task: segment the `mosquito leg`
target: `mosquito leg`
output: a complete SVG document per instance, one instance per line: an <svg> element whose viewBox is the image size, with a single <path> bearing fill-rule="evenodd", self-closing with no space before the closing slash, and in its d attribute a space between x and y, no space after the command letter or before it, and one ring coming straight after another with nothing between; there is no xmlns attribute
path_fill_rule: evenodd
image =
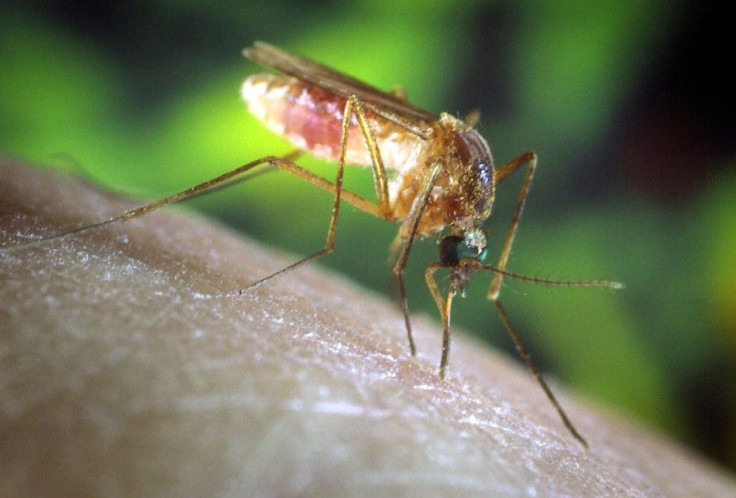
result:
<svg viewBox="0 0 736 498"><path fill-rule="evenodd" d="M440 378L444 379L447 366L449 362L450 344L451 331L450 327L451 323L451 315L452 301L455 294L455 290L456 284L455 280L451 280L446 299L444 309L443 332L443 342L439 373Z"/></svg>
<svg viewBox="0 0 736 498"><path fill-rule="evenodd" d="M288 161L274 165L287 169L308 181L317 184L322 188L326 185L332 185L334 196L332 209L325 244L322 249L264 278L257 281L238 293L253 289L272 279L307 263L318 259L334 251L337 225L341 199L344 193L348 202L365 211L388 220L392 219L388 194L388 181L378 147L376 143L367 118L358 99L352 96L347 99L343 115L340 149L336 179L334 184L330 184L326 180L318 181L316 176ZM351 119L354 114L356 118L372 160L375 188L378 201L377 205L365 200L354 194L343 190L343 184L348 135L350 128Z"/></svg>
<svg viewBox="0 0 736 498"><path fill-rule="evenodd" d="M306 170L292 162L291 159L302 153L295 151L283 157L267 156L250 162L217 177L161 199L127 211L120 215L103 221L44 238L31 241L13 246L0 248L4 252L14 251L30 246L34 246L64 239L103 228L107 226L124 223L147 215L166 206L200 195L211 192L238 180L242 176L260 166L267 164L286 171L324 190L333 192L335 188L334 184ZM359 209L380 218L380 211L378 206L350 191L342 191L345 200Z"/></svg>
<svg viewBox="0 0 736 498"><path fill-rule="evenodd" d="M433 164L414 200L406 220L401 229L401 236L404 242L393 268L393 271L397 278L399 289L400 300L409 342L411 355L416 356L416 349L412 334L407 300L404 282L403 275L422 214L427 203L433 186L440 171L444 165L439 161Z"/></svg>
<svg viewBox="0 0 736 498"><path fill-rule="evenodd" d="M248 163L217 177L161 199L127 211L119 216L106 220L42 239L33 241L2 249L4 251L17 249L31 245L36 245L53 241L57 241L72 236L99 229L110 225L122 223L145 216L159 209L197 195L201 194L244 174L265 163L273 163L273 159L290 162L286 159L264 157ZM286 157L292 157L293 153Z"/></svg>
<svg viewBox="0 0 736 498"><path fill-rule="evenodd" d="M344 113L341 152L338 167L343 169L347 143L347 136L351 115L355 115L371 158L374 178L374 183L377 199L378 215L386 220L391 221L395 219L390 203L388 191L388 180L380 153L368 120L360 102L354 95L347 99ZM419 193L409 214L410 226L404 247L395 267L394 271L398 279L401 304L407 330L411 354L416 356L416 349L411 330L403 274L411 245L423 210L430 192L440 168L439 162L433 168L428 178ZM336 200L330 227L334 245L334 231L336 227L336 216L340 194L336 192ZM328 244L331 239L328 232Z"/></svg>
<svg viewBox="0 0 736 498"><path fill-rule="evenodd" d="M425 269L425 280L437 306L442 318L443 330L443 344L439 372L440 378L444 379L447 366L449 362L450 344L451 307L453 298L455 293L456 283L452 278L446 299L443 299L433 274L440 268L446 267L440 263L432 263Z"/></svg>
<svg viewBox="0 0 736 498"><path fill-rule="evenodd" d="M347 133L347 124L349 124L349 110L354 113L358 121L359 126L370 155L373 170L374 182L378 205L381 212L381 217L391 222L394 218L391 208L388 191L388 179L383 162L370 125L360 102L356 97L352 96L347 100L345 114L346 118L343 124L344 147L346 147ZM345 150L341 150L341 154L344 162Z"/></svg>
<svg viewBox="0 0 736 498"><path fill-rule="evenodd" d="M519 222L537 165L537 155L533 152L527 151L500 168L495 172L494 179L497 184L502 181L524 164L528 164L528 169L519 196L512 220L508 229L499 260L496 266L494 278L489 289L488 296L494 303L501 319L517 350L530 371L536 379L555 408L569 431L577 439L587 448L587 443L574 427L539 371L535 365L510 321L506 312L499 299L500 290L511 249Z"/></svg>
<svg viewBox="0 0 736 498"><path fill-rule="evenodd" d="M557 411L564 424L571 434L586 448L588 448L588 442L581 436L572 423L549 387L541 373L533 362L530 356L517 333L511 323L505 309L496 297L493 300L502 321L514 344L517 351L524 361L530 371L542 388L550 401Z"/></svg>
<svg viewBox="0 0 736 498"><path fill-rule="evenodd" d="M506 267L519 222L537 165L537 155L533 152L527 151L500 168L494 173L494 180L497 184L507 177L522 165L527 163L529 167L521 189L512 220L508 229L502 250L496 267L502 271L504 271ZM488 293L489 299L496 300L499 294L504 274L496 272Z"/></svg>

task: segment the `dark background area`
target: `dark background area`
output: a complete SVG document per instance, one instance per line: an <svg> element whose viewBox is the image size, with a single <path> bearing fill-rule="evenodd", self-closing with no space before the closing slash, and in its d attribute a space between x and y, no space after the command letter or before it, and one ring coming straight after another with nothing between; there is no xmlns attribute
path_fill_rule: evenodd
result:
<svg viewBox="0 0 736 498"><path fill-rule="evenodd" d="M262 39L322 62L386 90L403 84L412 102L429 110L463 116L473 109L481 110L480 128L500 165L529 148L539 153L540 163L509 265L511 271L554 279L615 279L626 283L626 290L552 289L507 281L503 293L505 305L540 367L581 394L679 438L733 469L736 465L736 205L734 77L729 72L731 21L713 2L403 2L321 2L150 2L144 3L4 2L0 10L0 152L66 170L128 195L155 198L192 185L264 155L286 153L290 146L265 130L244 109L238 89L245 76L263 70L240 56L241 49ZM322 246L329 215L330 197L280 172L189 203L277 249L304 255ZM398 228L348 208L339 224L337 252L319 263L379 292L390 293L387 249ZM454 310L454 324L513 354L513 349L485 295L490 277L478 274ZM408 269L410 306L414 312L437 314L423 281L423 267L437 257L433 240L417 244ZM499 185L496 210L487 225L492 241L489 260L498 252L523 175ZM371 172L355 168L346 179L349 188L371 196ZM309 159L302 162L329 178L335 173L332 165Z"/></svg>

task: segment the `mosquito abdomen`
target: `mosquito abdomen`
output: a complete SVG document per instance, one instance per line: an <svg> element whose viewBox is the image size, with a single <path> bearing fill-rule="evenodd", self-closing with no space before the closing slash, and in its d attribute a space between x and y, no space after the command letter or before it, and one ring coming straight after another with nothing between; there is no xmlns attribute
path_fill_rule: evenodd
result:
<svg viewBox="0 0 736 498"><path fill-rule="evenodd" d="M267 128L285 138L298 148L321 158L335 161L339 159L342 128L346 99L292 77L272 74L257 74L247 78L242 87L241 93L251 113L265 124ZM367 110L366 115L380 151L385 168L401 171L413 168L425 143L421 138ZM354 116L350 121L345 161L348 165L371 166L371 158L356 120Z"/></svg>
<svg viewBox="0 0 736 498"><path fill-rule="evenodd" d="M300 149L322 158L335 161L339 159L343 119L346 100L319 88L288 76L265 74L256 74L246 79L242 87L241 93L251 113L260 120L272 131L282 136ZM371 166L370 158L357 125L357 121L352 119L345 162L356 165Z"/></svg>

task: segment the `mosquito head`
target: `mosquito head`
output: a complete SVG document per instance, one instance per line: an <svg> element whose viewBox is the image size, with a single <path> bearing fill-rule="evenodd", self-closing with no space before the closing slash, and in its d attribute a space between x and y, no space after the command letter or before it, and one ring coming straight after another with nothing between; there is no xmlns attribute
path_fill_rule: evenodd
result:
<svg viewBox="0 0 736 498"><path fill-rule="evenodd" d="M479 227L474 227L466 231L460 232L451 232L441 238L438 247L440 260L444 265L451 266L458 266L461 260L466 259L471 259L479 261L483 261L486 255L487 235L484 229Z"/></svg>

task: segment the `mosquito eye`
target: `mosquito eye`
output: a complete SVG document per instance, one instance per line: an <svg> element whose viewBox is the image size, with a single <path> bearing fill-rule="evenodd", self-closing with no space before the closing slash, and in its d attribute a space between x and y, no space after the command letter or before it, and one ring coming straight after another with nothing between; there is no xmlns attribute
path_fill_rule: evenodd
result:
<svg viewBox="0 0 736 498"><path fill-rule="evenodd" d="M438 248L440 260L443 264L451 266L457 266L462 259L470 259L483 260L486 255L486 240L485 233L480 229L470 231L463 236L455 235L447 235L441 239Z"/></svg>
<svg viewBox="0 0 736 498"><path fill-rule="evenodd" d="M459 248L462 243L462 238L455 235L445 235L440 241L438 245L438 249L440 260L443 264L453 266L458 264L461 258L459 254Z"/></svg>

